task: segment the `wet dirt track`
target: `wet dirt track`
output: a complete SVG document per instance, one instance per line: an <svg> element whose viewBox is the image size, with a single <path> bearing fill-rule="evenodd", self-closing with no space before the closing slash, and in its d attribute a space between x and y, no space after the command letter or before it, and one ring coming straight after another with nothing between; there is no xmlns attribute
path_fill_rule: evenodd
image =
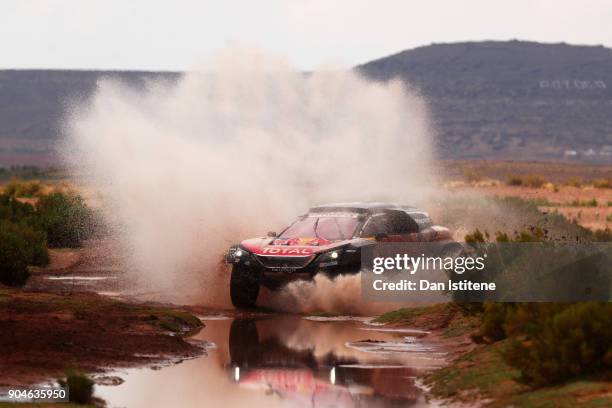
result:
<svg viewBox="0 0 612 408"><path fill-rule="evenodd" d="M168 362L158 366L120 369L110 367L103 377L116 376L124 380L118 385L103 385L99 381L94 394L106 401L108 407L191 407L214 406L237 407L352 407L431 406L417 380L418 375L444 365L447 349L422 331L405 328L391 328L372 324L369 317L326 317L257 312L246 313L229 310L212 310L195 306L187 308L196 313L206 326L189 340L205 348L207 352L195 358ZM124 300L143 301L142 294L130 289L120 270L109 267L92 267L85 263L59 272L36 274L29 281L28 290L41 290L64 294L75 292L90 291Z"/></svg>

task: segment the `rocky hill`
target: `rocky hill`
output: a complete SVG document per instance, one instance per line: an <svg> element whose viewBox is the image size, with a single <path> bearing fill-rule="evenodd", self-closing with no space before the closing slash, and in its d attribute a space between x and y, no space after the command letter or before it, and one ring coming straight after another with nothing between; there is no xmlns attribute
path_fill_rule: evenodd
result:
<svg viewBox="0 0 612 408"><path fill-rule="evenodd" d="M612 158L612 49L599 46L578 46L563 44L544 44L529 42L512 41L508 42L490 42L438 44L405 51L361 65L357 68L370 77L379 80L399 78L418 88L429 101L435 126L437 130L439 151L446 157L459 158L555 159L561 158L610 162Z"/></svg>

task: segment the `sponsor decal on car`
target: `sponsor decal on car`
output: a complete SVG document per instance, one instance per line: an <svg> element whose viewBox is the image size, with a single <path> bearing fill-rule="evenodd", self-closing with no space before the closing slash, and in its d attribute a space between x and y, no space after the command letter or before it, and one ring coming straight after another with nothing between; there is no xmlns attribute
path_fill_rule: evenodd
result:
<svg viewBox="0 0 612 408"><path fill-rule="evenodd" d="M293 255L294 256L309 256L315 253L312 249L308 248L284 247L265 247L260 250L260 254L264 255L268 255L289 256Z"/></svg>

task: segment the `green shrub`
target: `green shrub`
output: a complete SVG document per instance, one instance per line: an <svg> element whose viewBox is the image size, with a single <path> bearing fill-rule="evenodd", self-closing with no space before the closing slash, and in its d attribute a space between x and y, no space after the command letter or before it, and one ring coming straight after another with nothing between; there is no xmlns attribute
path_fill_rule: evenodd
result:
<svg viewBox="0 0 612 408"><path fill-rule="evenodd" d="M12 222L22 222L33 223L36 216L35 208L30 204L21 202L7 194L0 194L0 220L6 220Z"/></svg>
<svg viewBox="0 0 612 408"><path fill-rule="evenodd" d="M47 241L50 247L77 247L81 246L83 240L87 239L91 235L93 215L80 195L66 194L59 192L54 192L40 198L36 206L39 218L39 225L47 233Z"/></svg>
<svg viewBox="0 0 612 408"><path fill-rule="evenodd" d="M0 282L12 286L19 286L25 283L29 275L27 265L44 266L50 261L46 245L46 233L38 227L38 216L33 206L29 204L20 202L13 197L6 194L0 194Z"/></svg>
<svg viewBox="0 0 612 408"><path fill-rule="evenodd" d="M51 194L41 196L35 208L32 204L20 202L14 195L0 194L0 282L13 286L23 285L28 277L28 265L37 266L46 266L49 261L47 245L55 247L77 247L91 235L91 231L101 224L84 202L81 196L56 192Z"/></svg>
<svg viewBox="0 0 612 408"><path fill-rule="evenodd" d="M534 386L541 386L563 382L572 377L612 368L612 327L609 323L612 319L612 304L600 302L566 303L501 303L485 302L481 319L480 330L477 337L483 337L490 341L497 341L509 338L509 344L502 354L507 363L521 372L520 380Z"/></svg>
<svg viewBox="0 0 612 408"><path fill-rule="evenodd" d="M612 368L612 304L590 302L570 305L542 304L531 304L521 306L523 313L533 323L525 325L523 319L514 322L515 329L520 327L520 331L526 334L514 337L503 354L507 363L521 371L521 381L537 386L558 383L572 377L593 372L598 370ZM516 312L508 316L509 325L517 316ZM524 312L530 308L530 313Z"/></svg>
<svg viewBox="0 0 612 408"><path fill-rule="evenodd" d="M64 388L68 390L69 401L79 404L89 404L92 400L94 388L94 382L89 377L82 373L77 371L68 371L65 379L58 380L58 383Z"/></svg>
<svg viewBox="0 0 612 408"><path fill-rule="evenodd" d="M8 233L18 236L23 240L23 251L25 262L29 265L45 267L49 262L49 256L46 244L46 236L44 232L24 223L12 223L5 221L0 221L0 228Z"/></svg>
<svg viewBox="0 0 612 408"><path fill-rule="evenodd" d="M44 232L36 230L29 225L11 223L5 220L0 220L0 282L10 286L21 286L25 283L29 275L27 265L42 266L46 266L49 261L49 256L46 244Z"/></svg>
<svg viewBox="0 0 612 408"><path fill-rule="evenodd" d="M481 318L480 335L481 336L489 340L496 341L502 340L506 338L506 332L504 326L506 319L509 304L505 303L488 302L484 302L483 305L484 310Z"/></svg>
<svg viewBox="0 0 612 408"><path fill-rule="evenodd" d="M473 233L465 235L464 240L467 244L474 245L485 242L485 235L478 229L476 229Z"/></svg>
<svg viewBox="0 0 612 408"><path fill-rule="evenodd" d="M8 223L0 223L0 282L9 286L20 286L24 284L29 276L27 265L27 242L20 236L16 234L7 227Z"/></svg>

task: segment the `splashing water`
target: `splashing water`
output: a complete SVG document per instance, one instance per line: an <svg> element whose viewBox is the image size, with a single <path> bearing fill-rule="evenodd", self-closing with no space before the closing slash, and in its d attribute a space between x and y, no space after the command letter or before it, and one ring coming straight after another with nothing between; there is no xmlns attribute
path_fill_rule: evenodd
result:
<svg viewBox="0 0 612 408"><path fill-rule="evenodd" d="M279 229L313 204L345 200L384 200L413 203L427 195L435 178L432 164L431 141L426 106L418 94L409 91L399 82L371 83L352 70L322 70L307 74L300 72L281 59L251 50L228 49L219 54L205 66L182 75L175 83L149 83L143 91L115 81L101 80L93 97L86 106L72 106L67 119L67 161L85 171L105 197L104 208L130 260L129 271L142 287L174 295L175 299L220 307L228 305L228 272L219 266L222 254L230 244L252 235L259 236L272 229Z"/></svg>

